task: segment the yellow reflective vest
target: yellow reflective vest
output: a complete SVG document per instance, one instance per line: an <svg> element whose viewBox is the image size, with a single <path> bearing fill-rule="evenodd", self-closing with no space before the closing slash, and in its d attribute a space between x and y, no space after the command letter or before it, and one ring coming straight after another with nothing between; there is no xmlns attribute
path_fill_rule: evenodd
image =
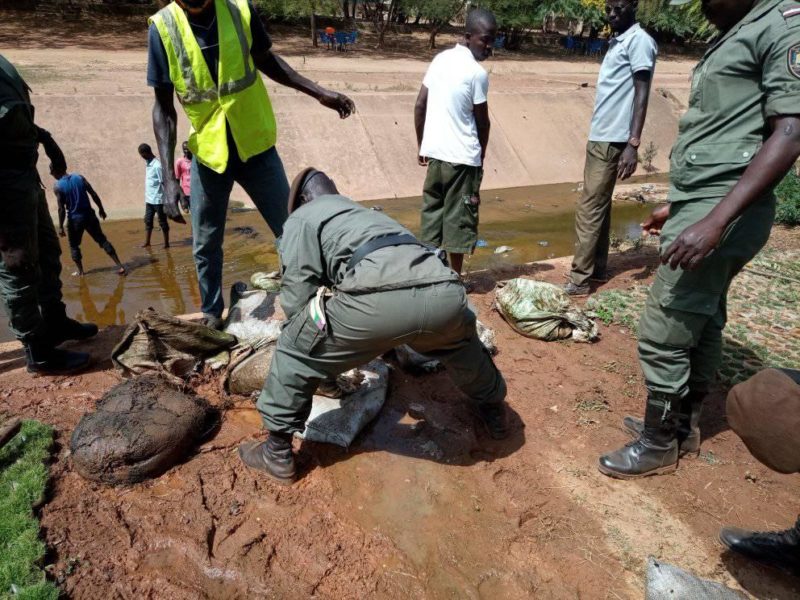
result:
<svg viewBox="0 0 800 600"><path fill-rule="evenodd" d="M219 70L216 85L184 11L173 1L149 19L156 25L168 57L170 77L178 97L192 126L188 142L190 149L201 163L218 173L224 172L227 166L230 152L226 131L226 120L240 157L244 161L273 147L276 141L276 123L271 103L266 88L250 55L252 40L250 20L257 17L251 14L247 0L215 0L215 4L219 41Z"/></svg>

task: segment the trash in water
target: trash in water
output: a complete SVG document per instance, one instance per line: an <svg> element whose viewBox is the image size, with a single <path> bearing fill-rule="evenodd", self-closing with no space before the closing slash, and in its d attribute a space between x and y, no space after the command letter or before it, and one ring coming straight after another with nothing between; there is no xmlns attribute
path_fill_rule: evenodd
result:
<svg viewBox="0 0 800 600"><path fill-rule="evenodd" d="M538 242L538 245L542 247L547 247L549 246L549 242L545 240L542 240Z"/></svg>
<svg viewBox="0 0 800 600"><path fill-rule="evenodd" d="M513 248L509 246L501 246L496 249L495 248L494 254L502 254L507 253L513 250Z"/></svg>
<svg viewBox="0 0 800 600"><path fill-rule="evenodd" d="M371 207L371 210L379 212L383 212L384 210L384 208L383 207L379 205L376 205Z"/></svg>
<svg viewBox="0 0 800 600"><path fill-rule="evenodd" d="M489 243L485 240L478 240L476 244L476 247L479 248L485 248L489 246Z"/></svg>
<svg viewBox="0 0 800 600"><path fill-rule="evenodd" d="M516 278L507 282L496 291L495 308L514 330L525 336L546 341L551 341L570 338L578 342L592 342L599 338L597 324L580 309L574 306L565 291L554 284L522 278Z"/></svg>

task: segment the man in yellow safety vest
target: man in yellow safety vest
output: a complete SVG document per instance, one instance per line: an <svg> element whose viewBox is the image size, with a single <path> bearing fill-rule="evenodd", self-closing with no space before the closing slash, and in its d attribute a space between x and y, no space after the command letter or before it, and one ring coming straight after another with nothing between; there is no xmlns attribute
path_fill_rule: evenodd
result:
<svg viewBox="0 0 800 600"><path fill-rule="evenodd" d="M177 117L174 101L176 95L192 126L188 144L193 156L191 190L193 249L198 275L204 319L209 326L221 328L224 304L222 294L222 245L229 197L234 182L239 183L248 194L276 237L280 236L287 216L286 201L289 189L286 173L276 149L276 123L271 103L259 71L274 81L305 93L347 118L356 108L347 96L323 88L299 74L271 51L271 41L249 0L174 0L150 19L148 66L148 83L155 91L153 123L161 161L164 166L165 212L174 221L184 222L179 209L180 187L173 169Z"/></svg>

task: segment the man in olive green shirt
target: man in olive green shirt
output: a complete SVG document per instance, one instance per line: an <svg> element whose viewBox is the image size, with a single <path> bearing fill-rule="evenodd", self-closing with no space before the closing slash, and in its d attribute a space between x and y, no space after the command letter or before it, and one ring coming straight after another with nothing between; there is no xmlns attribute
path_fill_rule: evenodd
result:
<svg viewBox="0 0 800 600"><path fill-rule="evenodd" d="M307 168L297 176L290 192L289 214L279 246L282 269L281 304L288 319L278 340L267 380L257 404L270 438L265 442L244 444L239 450L243 462L285 484L293 482L295 471L291 445L292 433L303 430L311 409L312 396L319 385L404 343L444 364L453 381L472 402L472 406L492 437L498 439L508 436L505 404L506 384L477 335L475 314L468 308L465 290L457 274L443 263L437 252L419 243L409 231L381 212L373 211L339 194L333 182L322 172ZM322 295L327 289L332 291L332 296Z"/></svg>
<svg viewBox="0 0 800 600"><path fill-rule="evenodd" d="M766 245L774 218L775 202L773 191L800 154L800 4L777 0L707 0L701 8L720 33L694 71L689 107L680 122L678 138L671 155L669 205L656 209L643 225L644 231L661 234L662 262L650 291L640 325L639 355L648 393L644 420L626 418L625 425L639 435L637 441L600 458L599 469L609 476L626 479L674 471L680 454L700 452L699 420L701 404L713 380L721 358L722 333L726 320L726 296L732 278Z"/></svg>

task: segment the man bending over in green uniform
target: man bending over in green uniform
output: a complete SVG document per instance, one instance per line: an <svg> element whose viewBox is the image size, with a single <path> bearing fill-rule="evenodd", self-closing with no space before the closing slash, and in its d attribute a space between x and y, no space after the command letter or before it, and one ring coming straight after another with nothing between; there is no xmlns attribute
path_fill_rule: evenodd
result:
<svg viewBox="0 0 800 600"><path fill-rule="evenodd" d="M642 226L648 232L661 234L662 258L640 324L639 356L648 392L644 420L626 418L625 425L639 435L636 441L600 458L599 469L606 475L625 479L675 471L680 453L698 453L700 446L699 421L701 406L721 360L722 331L726 321L726 297L732 278L766 245L774 218L775 202L773 191L800 155L800 4L788 4L783 0L703 0L702 10L721 32L694 70L689 108L680 121L678 137L671 153L669 206L657 208Z"/></svg>
<svg viewBox="0 0 800 600"><path fill-rule="evenodd" d="M317 386L344 372L364 364L395 347L406 343L417 351L443 362L456 385L470 398L477 415L495 440L508 436L504 380L477 336L475 315L467 306L467 296L457 274L443 263L436 252L419 243L410 232L383 213L370 210L339 194L334 183L322 172L307 168L296 177L289 196L289 214L279 248L284 279L280 297L287 319L278 341L269 374L257 404L270 438L265 442L243 444L238 452L244 463L286 484L293 482L295 471L291 445L292 433L304 430ZM320 295L327 288L333 291L331 298Z"/></svg>

